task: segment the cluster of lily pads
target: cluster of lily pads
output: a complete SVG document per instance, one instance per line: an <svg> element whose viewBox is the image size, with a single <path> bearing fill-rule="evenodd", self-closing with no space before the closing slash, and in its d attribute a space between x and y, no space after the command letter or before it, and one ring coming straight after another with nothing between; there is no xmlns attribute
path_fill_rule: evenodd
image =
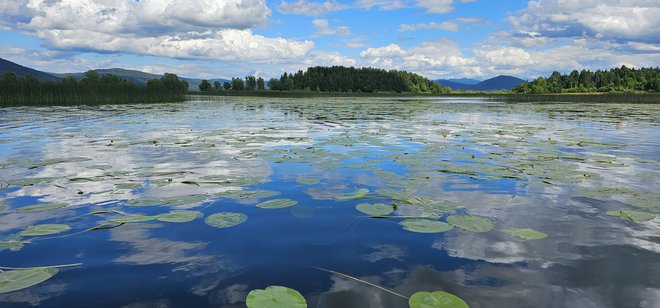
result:
<svg viewBox="0 0 660 308"><path fill-rule="evenodd" d="M614 186L600 170L615 171L637 164L647 167L645 172L636 175L641 179L658 180L658 162L634 156L620 156L610 150L626 148L624 144L593 140L566 130L553 131L541 125L490 123L476 126L460 121L449 121L423 117L425 108L412 104L402 109L393 104L384 106L380 111L388 119L417 120L378 124L382 119L367 106L336 108L283 103L280 107L289 114L301 114L311 122L319 120L324 124L294 129L285 124L263 123L253 127L226 127L201 132L193 137L182 130L162 138L114 136L109 138L95 138L73 145L107 157L124 155L128 149L149 153L156 150L165 163L182 162L189 158L176 156L178 150L201 161L199 165L174 167L170 164L122 168L98 159L76 156L35 159L15 155L0 165L4 175L0 182L0 191L11 191L41 187L57 188L78 202L45 202L14 208L0 205L0 212L25 215L72 208L81 210L81 205L96 204L108 205L108 209L91 211L86 214L105 218L99 224L82 228L75 234L71 225L60 223L39 223L0 238L0 250L17 251L34 241L117 227L126 224L151 222L186 223L203 218L207 225L217 228L230 228L246 222L249 216L238 212L217 212L204 216L201 210L188 210L219 198L248 200L260 209L280 209L295 206L299 201L277 197L281 192L253 188L269 180L266 175L226 174L209 174L207 164L217 160L243 166L248 170L255 164L294 164L308 168L309 173L295 179L297 187L324 187L327 180L317 175L327 171L371 174L376 180L372 190L363 185L349 193L332 193L331 201L357 203L356 210L374 219L397 220L402 230L419 233L441 233L456 229L479 233L492 231L496 225L490 218L470 214L462 202L417 192L434 183L459 179L482 183L493 181L511 181L520 190L550 187L566 188L575 196L618 202L616 210L603 210L601 214L633 222L651 221L660 210L660 194L636 188ZM22 289L43 282L58 273L58 267L37 267L25 269L10 269L0 272L0 293ZM249 307L269 307L279 303L292 307L306 307L305 298L295 290L275 286L250 292L246 300ZM444 292L421 292L410 296L410 307L468 307L464 300ZM520 239L541 240L550 236L527 226L500 228L500 232ZM155 215L129 213L143 207L180 207ZM158 189L182 188L191 189L189 194L160 197ZM53 172L39 172L48 168L79 171L52 178ZM589 109L600 119L611 119L612 113ZM141 196L141 190L155 189L157 197ZM651 115L638 121L652 123L657 120ZM47 137L66 138L70 136L53 133ZM552 114L561 112L549 105L547 112Z"/></svg>

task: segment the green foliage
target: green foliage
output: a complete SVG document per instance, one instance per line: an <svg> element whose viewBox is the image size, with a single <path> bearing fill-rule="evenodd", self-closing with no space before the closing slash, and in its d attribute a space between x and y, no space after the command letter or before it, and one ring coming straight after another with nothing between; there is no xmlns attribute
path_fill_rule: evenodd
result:
<svg viewBox="0 0 660 308"><path fill-rule="evenodd" d="M304 297L297 291L293 289L281 286L269 286L265 289L259 289L253 290L247 295L246 302L247 307L252 308L290 307L291 308L303 308L307 307L307 303Z"/></svg>
<svg viewBox="0 0 660 308"><path fill-rule="evenodd" d="M245 89L245 85L244 81L240 78L232 78L231 85L231 89L235 91L241 91Z"/></svg>
<svg viewBox="0 0 660 308"><path fill-rule="evenodd" d="M576 93L599 92L632 92L639 91L660 92L660 68L651 68L631 69L623 66L620 68L615 68L608 70L598 70L594 72L583 70L579 72L576 69L569 74L562 74L555 71L549 78L540 77L531 82L522 83L512 90L515 92L529 94L554 93Z"/></svg>
<svg viewBox="0 0 660 308"><path fill-rule="evenodd" d="M388 71L374 68L359 68L334 66L332 67L311 67L304 71L300 70L294 74L285 73L278 79L273 78L268 81L269 89L277 91L304 91L327 92L356 92L360 93L393 92L402 93L406 92L419 93L432 93L436 94L449 93L449 89L432 82L426 78L416 74L403 71L392 70Z"/></svg>
<svg viewBox="0 0 660 308"><path fill-rule="evenodd" d="M0 80L0 105L53 105L60 104L64 105L87 104L145 103L150 103L180 101L184 99L184 95L188 88L188 82L179 79L175 74L165 74L162 78L149 80L146 87L138 87L131 82L110 74L100 75L95 71L89 71L79 82L70 76L59 83L51 82L41 82L30 76L17 79L13 73L6 73Z"/></svg>
<svg viewBox="0 0 660 308"><path fill-rule="evenodd" d="M224 82L223 85L224 90L231 90L232 86L233 85L229 82Z"/></svg>
<svg viewBox="0 0 660 308"><path fill-rule="evenodd" d="M204 79L204 81L203 79L199 85L199 90L203 92L207 92L211 90L212 86L208 81Z"/></svg>

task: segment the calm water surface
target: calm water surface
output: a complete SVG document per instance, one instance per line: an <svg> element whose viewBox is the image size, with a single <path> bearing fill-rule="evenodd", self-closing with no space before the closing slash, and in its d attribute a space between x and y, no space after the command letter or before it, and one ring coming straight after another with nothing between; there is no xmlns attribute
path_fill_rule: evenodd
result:
<svg viewBox="0 0 660 308"><path fill-rule="evenodd" d="M287 99L228 98L223 100L135 106L13 108L0 110L0 267L30 267L82 263L78 266L62 268L54 277L29 288L0 294L0 307L244 307L247 293L271 285L287 286L303 293L310 307L407 307L407 300L362 283L314 268L318 267L338 271L390 289L407 297L418 291L446 291L461 297L472 307L657 307L660 302L660 217L635 221L616 213L639 210L654 216L660 209L660 105L518 104L493 103L479 100ZM443 233L419 233L404 229L406 218L446 222L453 216L475 216L486 221L483 232L459 225ZM205 218L220 211L246 214L246 222L229 228L214 228L205 223ZM175 210L198 211L202 217L180 223L152 219L126 219L163 214ZM20 232L38 224L66 224L71 230L56 234L24 237ZM391 208L387 218L373 218L355 208L360 203L381 203ZM530 228L548 235L546 239L528 240L504 232L510 228ZM263 201L282 198L298 201L292 206L273 210L255 206ZM26 212L22 207L56 202L54 208Z"/></svg>

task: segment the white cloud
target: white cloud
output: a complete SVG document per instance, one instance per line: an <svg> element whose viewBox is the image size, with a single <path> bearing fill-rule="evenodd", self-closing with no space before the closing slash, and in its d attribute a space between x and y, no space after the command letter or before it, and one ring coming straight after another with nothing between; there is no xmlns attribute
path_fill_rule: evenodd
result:
<svg viewBox="0 0 660 308"><path fill-rule="evenodd" d="M397 58L405 56L407 53L401 49L400 45L395 44L391 44L386 46L377 48L369 48L365 50L360 53L360 57L365 58Z"/></svg>
<svg viewBox="0 0 660 308"><path fill-rule="evenodd" d="M432 22L428 23L408 24L400 24L398 31L403 32L421 30L431 30L436 29L450 31L454 31L454 32L459 30L459 25L456 23L447 21L442 23Z"/></svg>
<svg viewBox="0 0 660 308"><path fill-rule="evenodd" d="M329 25L329 21L325 19L316 19L311 22L317 30L315 34L318 35L330 35L347 36L351 34L349 28L345 26L335 27L337 28L331 28Z"/></svg>
<svg viewBox="0 0 660 308"><path fill-rule="evenodd" d="M17 2L0 13L2 20L24 20L13 25L3 22L3 27L11 27L41 37L48 47L59 50L113 52L124 52L147 55L191 59L208 59L234 61L267 61L293 59L303 57L315 46L311 41L297 41L281 38L272 38L253 34L250 29L266 21L271 12L262 0L143 0L139 2L120 0L63 0L59 1L31 0ZM28 14L19 18L15 14Z"/></svg>
<svg viewBox="0 0 660 308"><path fill-rule="evenodd" d="M660 42L660 1L652 0L629 0L625 1L615 0L536 0L529 3L528 7L508 19L517 30L535 32L547 37L577 37L586 35L592 37L607 39L644 41L651 42Z"/></svg>
<svg viewBox="0 0 660 308"><path fill-rule="evenodd" d="M303 15L318 16L330 12L342 10L348 8L348 6L338 3L334 1L326 1L321 3L315 2L309 2L305 0L299 0L292 2L282 1L277 7L278 11L283 14L294 14Z"/></svg>
<svg viewBox="0 0 660 308"><path fill-rule="evenodd" d="M426 8L428 13L442 14L447 13L453 11L453 0L418 0L416 6Z"/></svg>

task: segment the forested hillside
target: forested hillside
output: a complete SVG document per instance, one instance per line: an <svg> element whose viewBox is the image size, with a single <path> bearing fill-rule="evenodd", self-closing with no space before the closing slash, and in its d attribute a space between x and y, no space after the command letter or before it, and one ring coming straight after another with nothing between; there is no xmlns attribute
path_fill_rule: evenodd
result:
<svg viewBox="0 0 660 308"><path fill-rule="evenodd" d="M280 91L294 91L298 90L307 91L338 92L388 92L437 93L448 93L449 89L435 83L420 75L403 71L378 69L374 68L359 68L334 66L332 67L311 67L303 72L302 70L292 74L285 73L278 79L272 78L268 83L270 89Z"/></svg>
<svg viewBox="0 0 660 308"><path fill-rule="evenodd" d="M576 69L569 74L562 74L556 71L548 78L542 77L538 78L531 82L526 82L521 84L514 88L514 92L521 93L570 93L628 91L647 91L660 92L660 68L647 68L633 69L623 66L620 68L615 68L608 70L598 70L594 72L587 70L577 71Z"/></svg>

